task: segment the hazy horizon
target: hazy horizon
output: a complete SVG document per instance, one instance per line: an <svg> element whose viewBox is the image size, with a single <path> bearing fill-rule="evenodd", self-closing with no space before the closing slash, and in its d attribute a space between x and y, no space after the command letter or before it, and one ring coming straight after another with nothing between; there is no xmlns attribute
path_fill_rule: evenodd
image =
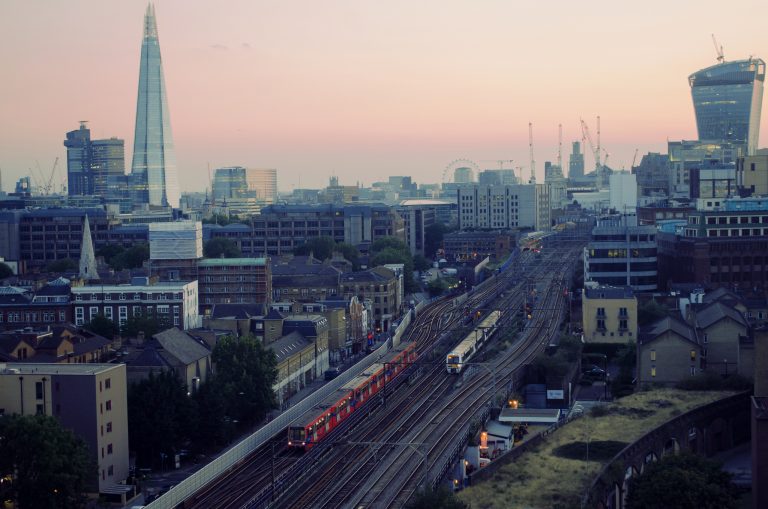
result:
<svg viewBox="0 0 768 509"><path fill-rule="evenodd" d="M729 61L753 56L768 59L768 41L762 36L762 21L768 17L768 2L645 2L641 11L616 2L558 2L536 5L504 1L464 2L459 1L288 3L235 0L214 3L164 0L155 3L181 190L202 192L207 184L207 167L242 166L277 168L279 189L322 186L335 174L342 184L369 183L394 175L411 175L417 183L440 181L445 168L453 159L470 158L485 168L499 168L495 160L510 160L528 176L528 121L533 122L537 178L543 179L544 160L557 161L557 123L563 123L563 157L566 168L572 141L581 140L579 118L583 116L595 136L595 115L601 115L602 144L610 154L609 167L629 169L634 151L666 152L666 139L695 139L697 135L687 76L717 62L710 34L715 33ZM7 0L0 5L0 28L6 39L0 59L5 70L0 105L5 120L0 135L0 166L6 191L38 161L47 180L54 158L59 155L57 183L66 178L65 133L78 127L78 121L88 119L93 138L124 138L128 172L132 153L144 0L112 3L93 0L47 3ZM762 115L760 146L765 147L768 119ZM586 157L587 172L593 167L592 156Z"/></svg>

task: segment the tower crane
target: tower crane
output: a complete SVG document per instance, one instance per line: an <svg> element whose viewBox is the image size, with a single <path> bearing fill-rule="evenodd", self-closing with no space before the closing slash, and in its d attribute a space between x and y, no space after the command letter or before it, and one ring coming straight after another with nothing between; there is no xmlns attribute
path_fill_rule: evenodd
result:
<svg viewBox="0 0 768 509"><path fill-rule="evenodd" d="M636 150L635 150L632 162L631 169L635 167L635 164L639 149L637 147Z"/></svg>
<svg viewBox="0 0 768 509"><path fill-rule="evenodd" d="M588 127L586 123L583 119L580 119L582 131L582 135L583 139L586 139L589 144L590 149L595 159L595 171L599 171L601 167L600 161L601 157L599 147L596 149L592 139L592 137Z"/></svg>
<svg viewBox="0 0 768 509"><path fill-rule="evenodd" d="M53 189L53 181L56 169L59 159L57 155L53 164L50 175L44 189L44 194L49 195Z"/></svg>
<svg viewBox="0 0 768 509"><path fill-rule="evenodd" d="M514 161L512 160L500 160L496 159L498 160L479 160L479 162L494 162L499 164L499 170L503 170L504 168L504 164L507 163L511 163Z"/></svg>
<svg viewBox="0 0 768 509"><path fill-rule="evenodd" d="M533 133L532 124L533 123L529 122L529 142L530 164L530 177L529 184L536 184L535 171L535 163L533 145Z"/></svg>
<svg viewBox="0 0 768 509"><path fill-rule="evenodd" d="M712 40L716 50L717 58L718 63L724 63L725 60L722 45L718 45L718 43L714 34L711 34Z"/></svg>

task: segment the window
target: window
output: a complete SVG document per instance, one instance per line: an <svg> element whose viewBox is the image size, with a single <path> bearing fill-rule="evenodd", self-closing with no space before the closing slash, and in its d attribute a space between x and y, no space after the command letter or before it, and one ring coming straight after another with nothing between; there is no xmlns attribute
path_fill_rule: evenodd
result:
<svg viewBox="0 0 768 509"><path fill-rule="evenodd" d="M44 407L42 403L36 405L36 414L39 415L44 415Z"/></svg>
<svg viewBox="0 0 768 509"><path fill-rule="evenodd" d="M110 293L105 293L104 296L104 300L107 301L111 301L112 294Z"/></svg>
<svg viewBox="0 0 768 509"><path fill-rule="evenodd" d="M695 350L691 350L690 353L690 357L691 361L695 361L696 357L696 352Z"/></svg>
<svg viewBox="0 0 768 509"><path fill-rule="evenodd" d="M705 333L704 332L703 339L703 343L705 343L705 345L708 341L708 335Z"/></svg>
<svg viewBox="0 0 768 509"><path fill-rule="evenodd" d="M36 399L40 400L43 399L43 382L37 382L36 381L35 386Z"/></svg>
<svg viewBox="0 0 768 509"><path fill-rule="evenodd" d="M605 308L601 307L598 307L597 310L597 316L606 316Z"/></svg>
<svg viewBox="0 0 768 509"><path fill-rule="evenodd" d="M606 330L605 320L603 319L598 319L597 322L597 329L602 331Z"/></svg>
<svg viewBox="0 0 768 509"><path fill-rule="evenodd" d="M84 324L84 308L82 307L76 307L75 310L75 325L80 326Z"/></svg>
<svg viewBox="0 0 768 509"><path fill-rule="evenodd" d="M120 293L119 298L119 300L123 301L126 300L126 296L125 293Z"/></svg>
<svg viewBox="0 0 768 509"><path fill-rule="evenodd" d="M107 433L111 433L112 431L112 422L108 422L106 425L106 431Z"/></svg>
<svg viewBox="0 0 768 509"><path fill-rule="evenodd" d="M82 298L82 294L79 294L79 293L75 295L75 299L76 301L80 301L84 300Z"/></svg>
<svg viewBox="0 0 768 509"><path fill-rule="evenodd" d="M653 366L651 368L651 377L656 377L656 368L657 367Z"/></svg>
<svg viewBox="0 0 768 509"><path fill-rule="evenodd" d="M692 376L696 375L696 368L692 366L691 368L690 366L690 375Z"/></svg>
<svg viewBox="0 0 768 509"><path fill-rule="evenodd" d="M619 322L619 329L620 331L624 331L628 330L628 320L626 319L620 319Z"/></svg>
<svg viewBox="0 0 768 509"><path fill-rule="evenodd" d="M113 318L113 310L111 306L108 306L104 308L104 314L107 319L112 320Z"/></svg>
<svg viewBox="0 0 768 509"><path fill-rule="evenodd" d="M105 389L110 389L111 387L111 378L107 378L104 382Z"/></svg>
<svg viewBox="0 0 768 509"><path fill-rule="evenodd" d="M113 465L110 465L108 468L107 473L109 476L113 476L114 474L114 469Z"/></svg>
<svg viewBox="0 0 768 509"><path fill-rule="evenodd" d="M96 306L92 306L90 307L89 308L89 320L92 321L98 314L99 308Z"/></svg>
<svg viewBox="0 0 768 509"><path fill-rule="evenodd" d="M107 454L109 455L113 454L113 446L111 443L107 445Z"/></svg>
<svg viewBox="0 0 768 509"><path fill-rule="evenodd" d="M656 352L655 350L651 350L650 353L650 360L652 361L656 361Z"/></svg>
<svg viewBox="0 0 768 509"><path fill-rule="evenodd" d="M111 411L112 409L111 399L106 402L106 409L107 411Z"/></svg>

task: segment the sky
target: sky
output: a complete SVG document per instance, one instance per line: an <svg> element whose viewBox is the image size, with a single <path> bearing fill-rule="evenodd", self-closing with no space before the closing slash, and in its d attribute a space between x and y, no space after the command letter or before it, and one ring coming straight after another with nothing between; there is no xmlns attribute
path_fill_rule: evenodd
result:
<svg viewBox="0 0 768 509"><path fill-rule="evenodd" d="M558 124L563 125L563 159L566 164L571 141L581 140L580 117L596 137L596 115L601 116L601 145L610 153L608 166L629 169L635 152L666 152L666 141L697 138L687 75L716 62L713 32L730 61L755 56L768 60L768 39L765 34L768 4L765 0L616 2L599 0L538 2L514 0L392 0L382 1L156 0L155 8L182 192L206 189L209 167L234 166L277 168L279 190L324 186L333 174L346 186L385 180L390 175L411 175L417 183L441 181L446 168L457 159L472 159L482 168L499 168L499 159L529 175L528 123L533 123L535 173L542 182L544 162L557 160ZM146 0L74 0L60 1L0 0L0 167L5 191L39 165L46 180L58 156L56 183L66 179L65 133L88 119L93 138L124 138L128 172L132 153L143 16ZM763 113L760 146L768 144L768 114ZM587 155L588 171L594 159Z"/></svg>

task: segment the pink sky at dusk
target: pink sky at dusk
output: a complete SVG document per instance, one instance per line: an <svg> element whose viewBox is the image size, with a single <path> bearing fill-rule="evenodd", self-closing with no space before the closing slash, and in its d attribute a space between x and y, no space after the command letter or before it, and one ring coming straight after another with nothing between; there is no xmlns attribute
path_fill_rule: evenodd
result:
<svg viewBox="0 0 768 509"><path fill-rule="evenodd" d="M303 2L158 0L155 6L182 191L201 191L207 186L207 167L234 165L277 168L279 189L323 186L334 173L345 184L383 180L389 175L411 175L418 183L440 181L445 166L454 159L470 158L491 169L499 166L487 160L510 159L528 175L528 121L533 122L537 176L542 179L544 160L557 160L557 123L563 123L565 163L573 140L581 140L579 117L586 119L594 133L596 115L602 115L602 145L611 153L609 166L629 168L634 150L666 152L666 140L697 138L687 75L717 62L710 34L715 32L729 59L768 56L764 24L768 16L768 1L527 2L517 1L351 1ZM60 156L58 181L66 176L64 132L77 128L79 120L89 120L93 138L125 138L127 169L132 151L144 0L109 2L101 0L38 1L4 0L0 5L0 69L0 167L5 191L39 161L46 178L55 157ZM766 146L768 115L763 114L760 146Z"/></svg>

